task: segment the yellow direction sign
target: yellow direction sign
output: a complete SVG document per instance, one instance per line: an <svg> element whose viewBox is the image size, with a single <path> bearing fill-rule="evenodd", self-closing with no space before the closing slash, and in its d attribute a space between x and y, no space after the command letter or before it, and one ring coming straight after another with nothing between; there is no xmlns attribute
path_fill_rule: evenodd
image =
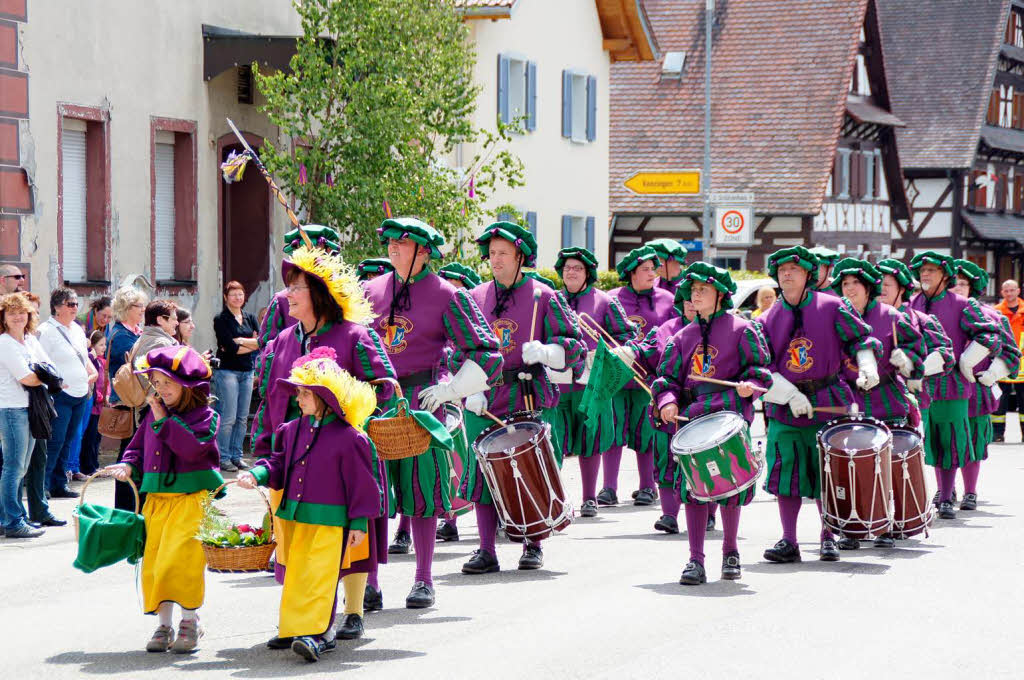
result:
<svg viewBox="0 0 1024 680"><path fill-rule="evenodd" d="M635 173L625 181L624 186L637 194L660 194L664 195L679 194L686 194L693 195L701 193L700 170L681 170L679 171L662 171L640 172Z"/></svg>

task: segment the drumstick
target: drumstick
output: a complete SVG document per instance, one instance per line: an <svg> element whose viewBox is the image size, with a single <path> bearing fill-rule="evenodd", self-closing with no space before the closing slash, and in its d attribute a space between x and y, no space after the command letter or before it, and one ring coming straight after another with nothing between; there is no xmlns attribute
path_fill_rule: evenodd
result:
<svg viewBox="0 0 1024 680"><path fill-rule="evenodd" d="M540 288L536 288L533 293L533 309L530 330L530 341L533 342L535 338L535 327L539 303L542 293Z"/></svg>
<svg viewBox="0 0 1024 680"><path fill-rule="evenodd" d="M678 421L687 421L691 420L687 417L676 415L675 417L674 415L674 419Z"/></svg>
<svg viewBox="0 0 1024 680"><path fill-rule="evenodd" d="M489 418L499 425L505 428L506 432L510 434L514 432L514 427L510 424L508 424L504 421L500 419L492 413L485 409L482 412L485 416Z"/></svg>
<svg viewBox="0 0 1024 680"><path fill-rule="evenodd" d="M530 411L534 410L532 394L526 390L526 380L532 380L532 375L527 372L520 372L517 376L521 384L521 387L524 391L523 395L524 405Z"/></svg>
<svg viewBox="0 0 1024 680"><path fill-rule="evenodd" d="M582 312L577 315L582 320L590 320L588 325L596 329L603 334L613 348L617 348L621 345L599 324L586 312ZM647 372L637 361L630 365L638 375L646 376ZM592 338L595 335L591 333ZM580 327L585 329L585 326Z"/></svg>
<svg viewBox="0 0 1024 680"><path fill-rule="evenodd" d="M850 412L850 409L848 407L838 406L824 406L820 407L813 407L813 411L816 412L834 414L846 414Z"/></svg>
<svg viewBox="0 0 1024 680"><path fill-rule="evenodd" d="M691 374L690 373L689 378L699 382L703 382L736 388L740 386L743 383L717 379ZM752 384L748 385L755 391L765 393L769 390Z"/></svg>

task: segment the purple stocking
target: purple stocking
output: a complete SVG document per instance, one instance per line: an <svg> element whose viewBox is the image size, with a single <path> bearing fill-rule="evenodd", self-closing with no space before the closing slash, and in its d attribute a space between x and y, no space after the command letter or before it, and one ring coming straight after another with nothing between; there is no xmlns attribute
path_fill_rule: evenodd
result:
<svg viewBox="0 0 1024 680"><path fill-rule="evenodd" d="M708 504L686 503L685 508L685 514L690 552L690 560L704 564L704 545L708 513Z"/></svg>
<svg viewBox="0 0 1024 680"><path fill-rule="evenodd" d="M603 468L603 487L617 490L618 477L622 453L622 447L614 446L602 454Z"/></svg>
<svg viewBox="0 0 1024 680"><path fill-rule="evenodd" d="M432 566L437 526L437 517L418 517L411 519L411 527L414 544L416 548L415 552L416 558L416 569L414 581L421 581L432 587Z"/></svg>
<svg viewBox="0 0 1024 680"><path fill-rule="evenodd" d="M938 475L938 485L940 493L940 502L951 501L955 488L956 468L948 469L935 468Z"/></svg>
<svg viewBox="0 0 1024 680"><path fill-rule="evenodd" d="M378 578L378 574L379 564L374 560L370 560L367 577L367 584L375 589L379 591L380 589Z"/></svg>
<svg viewBox="0 0 1024 680"><path fill-rule="evenodd" d="M721 512L724 535L722 548L724 553L734 552L738 552L737 537L741 511L741 506L726 506L721 508ZM713 507L718 504L710 504Z"/></svg>
<svg viewBox="0 0 1024 680"><path fill-rule="evenodd" d="M639 474L639 484L641 489L651 489L655 488L655 479L654 456L653 452L641 453L637 452L636 456Z"/></svg>
<svg viewBox="0 0 1024 680"><path fill-rule="evenodd" d="M713 518L717 515L719 505L716 503L710 503L709 506L709 517Z"/></svg>
<svg viewBox="0 0 1024 680"><path fill-rule="evenodd" d="M961 469L963 480L965 494L977 494L977 483L980 473L980 461L974 461L969 463Z"/></svg>
<svg viewBox="0 0 1024 680"><path fill-rule="evenodd" d="M583 499L584 501L596 499L596 488L601 459L600 455L595 455L588 457L579 456L579 463L581 472Z"/></svg>
<svg viewBox="0 0 1024 680"><path fill-rule="evenodd" d="M667 515L677 519L681 502L678 492L674 489L670 488L658 488L659 498L663 515Z"/></svg>
<svg viewBox="0 0 1024 680"><path fill-rule="evenodd" d="M790 496L778 496L777 500L781 523L783 530L783 539L795 545L798 543L797 536L797 520L801 508L802 500L800 497Z"/></svg>
<svg viewBox="0 0 1024 680"><path fill-rule="evenodd" d="M411 529L411 518L405 515L401 515L399 521L397 531L403 532L410 533Z"/></svg>
<svg viewBox="0 0 1024 680"><path fill-rule="evenodd" d="M496 549L495 544L498 525L498 515L493 505L486 505L482 503L475 503L475 512L477 520L480 541L480 548L496 556Z"/></svg>
<svg viewBox="0 0 1024 680"><path fill-rule="evenodd" d="M833 532L825 525L823 515L823 508L821 500L819 499L815 501L821 521L820 541L828 540L833 538Z"/></svg>

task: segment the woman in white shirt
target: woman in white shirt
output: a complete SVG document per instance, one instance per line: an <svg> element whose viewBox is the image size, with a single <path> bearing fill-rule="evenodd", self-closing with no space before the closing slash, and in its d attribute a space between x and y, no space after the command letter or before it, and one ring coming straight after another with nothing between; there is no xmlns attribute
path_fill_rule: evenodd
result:
<svg viewBox="0 0 1024 680"><path fill-rule="evenodd" d="M13 293L0 298L0 442L3 458L3 470L0 476L0 518L7 538L29 538L41 535L44 531L31 527L26 521L25 510L21 503L19 489L28 467L30 453L35 445L30 433L28 412L29 398L25 387L39 386L41 382L30 368L31 363L49 361L44 350L32 334L38 323L38 314L26 295L22 293Z"/></svg>

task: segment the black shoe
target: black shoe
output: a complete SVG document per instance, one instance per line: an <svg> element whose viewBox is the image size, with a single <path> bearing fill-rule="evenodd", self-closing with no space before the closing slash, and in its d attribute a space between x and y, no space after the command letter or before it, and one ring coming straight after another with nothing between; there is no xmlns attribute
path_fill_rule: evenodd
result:
<svg viewBox="0 0 1024 680"><path fill-rule="evenodd" d="M462 567L462 574L475 575L496 572L500 571L500 566L496 557L489 552L483 549L478 549L473 552L471 557Z"/></svg>
<svg viewBox="0 0 1024 680"><path fill-rule="evenodd" d="M940 496L940 491L936 491L934 495L932 501L932 505L936 508L940 507L939 506L941 501Z"/></svg>
<svg viewBox="0 0 1024 680"><path fill-rule="evenodd" d="M241 459L231 461L234 466L239 470L247 470L251 467Z"/></svg>
<svg viewBox="0 0 1024 680"><path fill-rule="evenodd" d="M830 539L823 539L820 544L819 557L819 561L831 561L829 562L839 561L840 555L835 539L828 538Z"/></svg>
<svg viewBox="0 0 1024 680"><path fill-rule="evenodd" d="M269 649L277 650L290 649L295 639L294 637L280 637L276 636L267 641L266 645Z"/></svg>
<svg viewBox="0 0 1024 680"><path fill-rule="evenodd" d="M876 548L891 548L895 547L895 541L892 536L888 534L883 535L875 538L872 545Z"/></svg>
<svg viewBox="0 0 1024 680"><path fill-rule="evenodd" d="M741 578L741 566L739 552L733 551L723 555L723 562L721 576L722 580L737 580Z"/></svg>
<svg viewBox="0 0 1024 680"><path fill-rule="evenodd" d="M337 629L336 634L338 638L345 640L352 640L361 638L364 632L363 620L360 615L352 613L353 614L346 614L341 625Z"/></svg>
<svg viewBox="0 0 1024 680"><path fill-rule="evenodd" d="M859 539L843 536L837 543L839 550L854 550L859 549L860 545Z"/></svg>
<svg viewBox="0 0 1024 680"><path fill-rule="evenodd" d="M326 640L320 636L303 636L294 639L291 646L292 651L311 663L319 660L321 654L331 651L336 648L336 640Z"/></svg>
<svg viewBox="0 0 1024 680"><path fill-rule="evenodd" d="M716 530L716 515L709 515L706 526L706 531L710 532Z"/></svg>
<svg viewBox="0 0 1024 680"><path fill-rule="evenodd" d="M383 609L382 591L376 588L371 585L367 584L367 585L364 591L363 611L379 611Z"/></svg>
<svg viewBox="0 0 1024 680"><path fill-rule="evenodd" d="M639 490L635 498L634 503L635 506L652 506L657 498L656 492L650 488L644 488Z"/></svg>
<svg viewBox="0 0 1024 680"><path fill-rule="evenodd" d="M63 498L70 499L79 497L78 493L66 487L61 487L63 488L51 489L49 493L51 498Z"/></svg>
<svg viewBox="0 0 1024 680"><path fill-rule="evenodd" d="M518 565L518 570L534 570L542 568L544 563L542 548L538 545L526 544Z"/></svg>
<svg viewBox="0 0 1024 680"><path fill-rule="evenodd" d="M705 570L703 565L697 561L692 560L687 563L680 577L679 583L683 585L698 585L706 583L707 579Z"/></svg>
<svg viewBox="0 0 1024 680"><path fill-rule="evenodd" d="M388 554L409 554L412 542L410 533L405 531L400 530L395 533L394 540L388 548Z"/></svg>
<svg viewBox="0 0 1024 680"><path fill-rule="evenodd" d="M993 436L992 443L1003 443L1004 441L1004 434L1002 433L994 433Z"/></svg>
<svg viewBox="0 0 1024 680"><path fill-rule="evenodd" d="M662 515L660 519L654 523L654 527L656 530L663 531L669 534L677 534L679 531L678 523L676 518L669 515Z"/></svg>
<svg viewBox="0 0 1024 680"><path fill-rule="evenodd" d="M939 517L942 519L956 519L956 512L953 503L949 501L943 501L939 507Z"/></svg>
<svg viewBox="0 0 1024 680"><path fill-rule="evenodd" d="M597 516L598 512L598 507L596 501L592 500L587 500L582 503L580 513L581 517L588 518Z"/></svg>
<svg viewBox="0 0 1024 680"><path fill-rule="evenodd" d="M785 539L781 539L771 548L765 550L763 556L767 561L779 563L784 563L801 562L801 556L799 546Z"/></svg>
<svg viewBox="0 0 1024 680"><path fill-rule="evenodd" d="M635 490L631 493L631 497L634 501L636 499L639 494L639 490Z"/></svg>
<svg viewBox="0 0 1024 680"><path fill-rule="evenodd" d="M41 536L46 532L42 529L33 527L26 523L22 523L17 529L7 529L4 535L8 538L33 538Z"/></svg>
<svg viewBox="0 0 1024 680"><path fill-rule="evenodd" d="M433 606L435 602L435 595L433 587L422 581L416 581L412 587L409 594L406 599L406 608L412 609L427 608Z"/></svg>
<svg viewBox="0 0 1024 680"><path fill-rule="evenodd" d="M67 521L57 518L51 514L44 517L37 521L33 519L33 523L43 527L59 527L67 525Z"/></svg>
<svg viewBox="0 0 1024 680"><path fill-rule="evenodd" d="M977 494L971 493L966 493L960 505L960 510L972 511L977 509Z"/></svg>
<svg viewBox="0 0 1024 680"><path fill-rule="evenodd" d="M436 540L447 542L456 542L460 540L457 525L449 521L442 521L439 525L436 531Z"/></svg>
<svg viewBox="0 0 1024 680"><path fill-rule="evenodd" d="M605 487L596 495L596 502L599 507L618 505L618 500L616 492L613 488Z"/></svg>

